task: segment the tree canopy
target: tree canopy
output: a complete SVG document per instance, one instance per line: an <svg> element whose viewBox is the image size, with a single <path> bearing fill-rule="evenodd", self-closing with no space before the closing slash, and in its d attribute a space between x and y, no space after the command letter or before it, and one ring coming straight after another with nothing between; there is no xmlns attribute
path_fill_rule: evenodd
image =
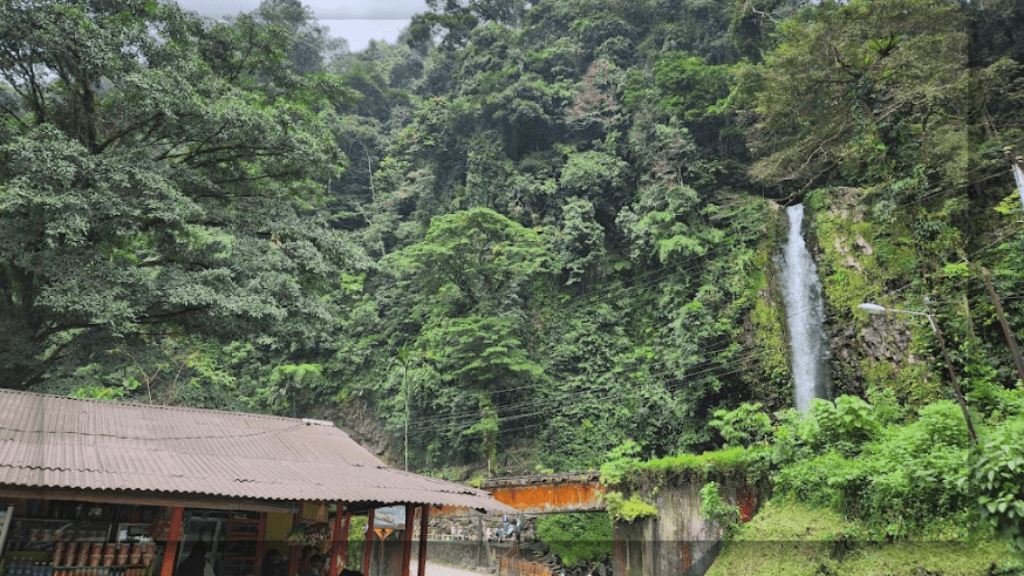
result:
<svg viewBox="0 0 1024 576"><path fill-rule="evenodd" d="M339 176L346 162L333 136L333 104L348 93L331 75L296 75L286 56L294 38L247 15L228 23L203 23L171 4L126 0L113 2L4 2L0 7L0 72L5 88L0 127L0 220L5 231L0 251L0 306L3 321L3 364L10 386L35 385L92 362L105 363L104 352L172 334L230 340L257 333L298 342L316 342L335 319L330 305L321 298L339 261L357 258L327 227L316 209L325 179Z"/></svg>
<svg viewBox="0 0 1024 576"><path fill-rule="evenodd" d="M1024 145L1024 41L1014 0L856 0L810 4L793 0L431 0L396 43L376 42L356 53L329 39L308 8L294 0L266 0L254 12L205 21L168 2L133 0L2 0L0 6L0 370L16 388L331 419L363 432L385 458L401 462L409 426L408 466L462 480L471 474L596 470L607 458L670 458L734 443L746 420L773 431L749 437L750 445L773 442L771 461L790 487L823 486L814 499L855 495L874 504L849 512L889 523L887 503L948 518L982 496L994 525L1015 535L1014 487L888 475L889 498L865 470L881 470L911 435L920 451L983 477L1017 458L966 460L963 445L943 447L936 423L948 420L949 375L935 330L915 317L867 319L856 304L871 301L898 309L931 310L986 444L1017 437L1021 419L1017 374L985 276L989 275L1010 329L1024 324L1021 207L1010 172ZM833 393L850 397L800 419L792 414L793 380L785 308L779 287L787 205L805 204L804 228L823 285ZM917 491L945 504L912 500ZM823 473L846 466L836 481Z"/></svg>

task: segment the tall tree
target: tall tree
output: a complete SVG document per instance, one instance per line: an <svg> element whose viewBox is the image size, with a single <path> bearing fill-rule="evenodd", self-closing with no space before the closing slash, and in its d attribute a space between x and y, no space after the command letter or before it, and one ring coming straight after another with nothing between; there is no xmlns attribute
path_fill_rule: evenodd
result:
<svg viewBox="0 0 1024 576"><path fill-rule="evenodd" d="M757 90L750 107L755 119L749 144L761 158L751 167L754 177L772 184L790 184L803 188L828 182L858 183L904 177L920 166L936 181L954 183L966 180L967 125L977 110L979 86L968 81L966 21L950 0L858 0L845 4L827 4L785 22L779 30L781 43L755 72L744 77L744 84Z"/></svg>
<svg viewBox="0 0 1024 576"><path fill-rule="evenodd" d="M325 62L331 57L333 52L342 51L348 41L331 38L329 30L326 26L320 26L310 8L297 0L263 0L253 14L258 23L274 27L287 38L285 49L296 73L304 74L323 71Z"/></svg>
<svg viewBox="0 0 1024 576"><path fill-rule="evenodd" d="M536 284L548 274L552 267L545 244L537 232L483 207L434 218L424 240L393 254L387 260L408 297L400 309L392 311L404 317L415 347L434 363L439 376L432 394L438 419L452 424L436 430L456 446L462 433L479 438L477 449L484 458L493 459L501 418L509 417L506 406L534 395L543 373L536 354L536 339L530 319Z"/></svg>
<svg viewBox="0 0 1024 576"><path fill-rule="evenodd" d="M89 363L104 360L109 349L171 335L193 335L224 340L254 334L315 343L331 325L334 316L322 294L330 288L335 262L354 258L315 212L322 179L338 175L345 162L330 133L333 120L328 103L347 94L338 81L326 75L297 76L285 55L292 42L245 14L230 24L209 24L188 16L174 5L142 0L11 0L0 3L0 76L5 96L0 112L0 310L0 367L9 386L26 387Z"/></svg>

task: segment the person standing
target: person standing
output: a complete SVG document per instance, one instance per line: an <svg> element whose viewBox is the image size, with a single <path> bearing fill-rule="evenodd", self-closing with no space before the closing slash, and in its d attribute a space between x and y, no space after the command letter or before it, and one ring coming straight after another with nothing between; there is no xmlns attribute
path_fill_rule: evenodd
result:
<svg viewBox="0 0 1024 576"><path fill-rule="evenodd" d="M206 560L206 556L208 549L208 545L202 541L198 541L193 546L188 557L177 566L174 576L215 576L211 564Z"/></svg>
<svg viewBox="0 0 1024 576"><path fill-rule="evenodd" d="M287 566L285 565L284 558L280 552L274 548L270 548L265 554L263 559L261 571L261 576L286 576L287 572Z"/></svg>

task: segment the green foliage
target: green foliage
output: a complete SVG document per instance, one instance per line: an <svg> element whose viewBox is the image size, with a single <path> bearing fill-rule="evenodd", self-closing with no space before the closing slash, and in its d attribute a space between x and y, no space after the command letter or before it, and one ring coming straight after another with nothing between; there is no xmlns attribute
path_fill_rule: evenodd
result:
<svg viewBox="0 0 1024 576"><path fill-rule="evenodd" d="M687 453L642 461L637 456L640 447L631 441L627 442L609 452L607 461L601 467L601 483L607 486L623 487L633 490L634 496L643 488L657 487L669 481L702 482L711 479L733 479L754 480L762 477L765 472L765 456L761 450L738 447L703 453L699 455Z"/></svg>
<svg viewBox="0 0 1024 576"><path fill-rule="evenodd" d="M605 234L602 227L594 220L595 210L593 203L586 198L570 198L563 209L563 222L553 241L558 258L567 276L566 285L580 283L584 287L598 281L606 268Z"/></svg>
<svg viewBox="0 0 1024 576"><path fill-rule="evenodd" d="M763 441L771 431L771 422L767 414L762 411L762 405L758 403L752 404L744 403L733 411L717 410L713 413L715 418L708 423L717 428L728 446L730 445L746 447Z"/></svg>
<svg viewBox="0 0 1024 576"><path fill-rule="evenodd" d="M707 520L715 523L722 529L723 539L727 540L738 530L740 514L738 507L727 503L720 494L718 484L713 481L709 481L700 489L700 513Z"/></svg>
<svg viewBox="0 0 1024 576"><path fill-rule="evenodd" d="M87 385L76 390L68 397L83 399L95 399L115 401L124 398L126 392L122 389L114 388L107 388L95 385Z"/></svg>
<svg viewBox="0 0 1024 576"><path fill-rule="evenodd" d="M241 400L251 408L258 409L263 412L296 415L293 404L308 405L317 392L325 386L322 372L323 366L319 364L304 364L286 364L275 366L270 370L266 385L260 387Z"/></svg>
<svg viewBox="0 0 1024 576"><path fill-rule="evenodd" d="M923 319L869 319L854 308L869 299L895 306L930 296L980 425L1004 427L1020 418L1021 404L995 312L974 270L987 265L1001 295L1016 295L1023 280L1019 200L1009 195L1008 162L1023 133L1020 44L1011 33L1017 6L1009 0L957 4L939 0L866 0L808 5L782 0L430 2L398 45L375 43L357 54L332 45L306 8L293 0L267 0L256 11L221 22L199 21L169 4L118 1L6 3L0 10L0 363L13 387L348 421L349 411L371 406L395 438L410 426L410 464L463 479L487 473L595 470L626 488L672 480L762 476L770 464L791 489L865 520L875 535L902 535L975 506L974 487L943 489L964 466L961 427L946 403L947 378L934 335ZM849 398L793 414L785 322L774 258L785 226L778 206L802 200L813 215L809 232L831 320L833 383L839 393L865 394L871 405ZM1011 328L1024 324L1024 299L1003 300ZM760 448L769 412L780 411L770 448ZM505 450L527 444L537 456L519 460Z"/></svg>
<svg viewBox="0 0 1024 576"><path fill-rule="evenodd" d="M614 541L613 526L608 516L601 514L575 513L577 514L559 514L545 515L538 519L536 528L538 539L550 545L552 554L558 555L563 566L572 567L578 564L599 561L611 555Z"/></svg>
<svg viewBox="0 0 1024 576"><path fill-rule="evenodd" d="M0 291L5 335L19 343L0 359L10 386L23 387L64 379L80 365L101 362L112 373L132 365L122 349L143 360L142 372L153 374L164 336L228 342L258 334L266 341L284 340L300 345L322 337L334 321L333 308L325 298L338 262L356 258L317 212L321 187L316 180L339 174L345 160L330 134L334 121L324 106L348 94L333 76L295 74L286 55L294 40L280 28L243 14L229 23L204 23L171 4L127 0L112 2L4 4L0 9L0 67L7 90L0 111L4 135L0 147L0 219L9 233L0 249ZM175 371L165 369L163 378L146 382L150 397L173 393Z"/></svg>
<svg viewBox="0 0 1024 576"><path fill-rule="evenodd" d="M750 471L756 473L752 466L757 461L759 453L755 450L737 447L703 453L699 455L686 453L654 459L641 463L635 470L636 474L660 476L674 475L684 478L696 479L717 478L745 478Z"/></svg>
<svg viewBox="0 0 1024 576"><path fill-rule="evenodd" d="M548 271L551 264L542 239L536 230L524 227L489 209L476 208L438 217L432 221L424 240L390 256L385 262L399 274L408 288L428 296L442 296L455 311L500 307L519 299L518 290L528 288L535 277Z"/></svg>
<svg viewBox="0 0 1024 576"><path fill-rule="evenodd" d="M822 174L840 172L852 181L872 180L903 172L920 162L948 182L962 181L963 141L957 141L951 132L960 128L972 95L967 89L962 58L966 40L954 4L941 0L867 0L826 6L785 22L779 28L780 44L752 74L740 80L757 91L750 105L758 117L750 141L755 151L765 156L753 166L753 174L770 183L792 180L808 184L820 181ZM932 123L928 114L919 112L937 107L950 110L950 123ZM791 112L800 109L799 121Z"/></svg>
<svg viewBox="0 0 1024 576"><path fill-rule="evenodd" d="M708 576L722 576L740 573L761 576L780 574L807 576L826 573L859 576L921 573L980 576L988 574L1006 576L1019 573L1019 561L1015 561L1004 543L977 531L971 531L962 523L931 541L920 539L885 542L863 541L864 527L860 522L829 509L814 507L794 499L776 498L762 506L755 516L725 546L708 572Z"/></svg>
<svg viewBox="0 0 1024 576"><path fill-rule="evenodd" d="M629 236L633 244L632 256L639 261L652 261L662 265L685 261L706 254L709 248L722 240L722 231L702 225L697 210L701 202L696 192L687 186L674 186L662 184L655 184L640 190L637 207L625 210L620 214L618 223ZM680 218L678 214L690 214L689 218Z"/></svg>
<svg viewBox="0 0 1024 576"><path fill-rule="evenodd" d="M822 446L827 443L833 446L851 446L855 451L855 447L875 438L880 431L880 424L875 416L873 407L862 399L854 396L842 395L833 403L819 399L813 399L810 414L818 423L817 435L808 439L813 446Z"/></svg>
<svg viewBox="0 0 1024 576"><path fill-rule="evenodd" d="M629 164L605 152L593 150L571 154L562 169L559 179L560 186L574 193L585 195L594 199L622 194L626 185L626 179L629 173Z"/></svg>
<svg viewBox="0 0 1024 576"><path fill-rule="evenodd" d="M888 388L869 388L867 392L867 398L879 423L883 426L887 426L895 424L902 424L906 418L907 414L906 408L900 404L892 390Z"/></svg>
<svg viewBox="0 0 1024 576"><path fill-rule="evenodd" d="M1024 553L1024 470L1024 419L1017 419L997 428L983 438L980 449L972 453L969 463L967 483L978 490L977 502L983 521L989 524L993 531L1010 540L1019 552Z"/></svg>
<svg viewBox="0 0 1024 576"><path fill-rule="evenodd" d="M609 515L613 521L620 521L633 522L638 519L651 518L656 518L658 514L657 508L643 500L638 493L634 493L627 499L619 491L607 491L604 496L604 501Z"/></svg>
<svg viewBox="0 0 1024 576"><path fill-rule="evenodd" d="M861 451L865 443L878 437L882 429L873 407L858 397L844 395L831 402L815 398L806 412L802 414L791 409L781 414L779 427L775 431L772 449L776 463L788 463L811 454L820 454L824 451L835 450L847 455L855 455Z"/></svg>
<svg viewBox="0 0 1024 576"><path fill-rule="evenodd" d="M966 427L958 406L950 401L935 402L922 409L915 420L907 424L881 428L869 407L865 408L861 401L837 401L837 407L829 409L823 403L815 405L804 418L788 422L776 434L777 450L788 445L787 455L776 476L776 487L780 494L790 494L812 505L829 507L864 521L875 537L905 537L925 531L931 522L962 513L969 505L970 491L963 481L968 447Z"/></svg>
<svg viewBox="0 0 1024 576"><path fill-rule="evenodd" d="M622 483L627 473L639 466L641 461L638 457L641 446L632 440L627 440L609 451L606 456L606 461L600 468L600 482L605 485L616 485Z"/></svg>

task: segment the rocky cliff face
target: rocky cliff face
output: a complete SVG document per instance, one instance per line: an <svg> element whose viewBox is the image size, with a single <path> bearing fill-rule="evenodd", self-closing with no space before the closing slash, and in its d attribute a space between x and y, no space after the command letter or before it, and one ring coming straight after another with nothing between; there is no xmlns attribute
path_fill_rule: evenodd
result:
<svg viewBox="0 0 1024 576"><path fill-rule="evenodd" d="M386 431L383 421L377 417L373 403L369 399L359 396L355 396L338 408L336 413L332 415L332 419L339 423L339 427L353 439L376 456L387 461L393 451L402 448L394 445L395 438Z"/></svg>
<svg viewBox="0 0 1024 576"><path fill-rule="evenodd" d="M898 279L907 272L898 268L900 260L891 256L880 257L878 245L886 243L886 231L870 219L865 209L865 191L857 188L836 188L821 192L811 204L807 243L816 260L823 286L826 309L825 329L828 335L831 352L830 359L834 396L845 394L864 396L872 387L889 388L905 398L915 386L927 377L927 370L914 355L914 330L928 328L912 318L901 315L869 315L856 309L859 304L899 296L903 282Z"/></svg>

